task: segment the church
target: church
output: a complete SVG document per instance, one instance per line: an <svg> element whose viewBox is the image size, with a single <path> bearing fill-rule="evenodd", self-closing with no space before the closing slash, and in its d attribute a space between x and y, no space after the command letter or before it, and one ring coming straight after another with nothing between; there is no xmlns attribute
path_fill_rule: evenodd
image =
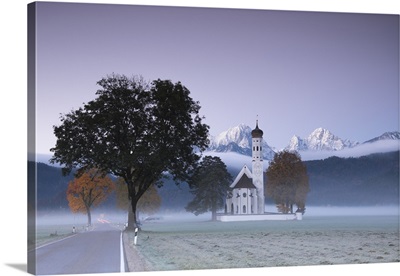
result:
<svg viewBox="0 0 400 276"><path fill-rule="evenodd" d="M222 221L240 221L263 220L302 220L302 213L290 214L283 214L279 213L265 212L264 180L264 175L263 150L262 146L263 136L263 132L258 126L258 121L257 119L255 129L253 129L251 133L252 139L252 154L251 169L245 164L235 179L230 186L227 195L225 202L224 214L217 214L217 220Z"/></svg>
<svg viewBox="0 0 400 276"><path fill-rule="evenodd" d="M255 129L253 129L251 133L252 137L252 171L245 164L231 185L226 200L225 209L225 213L233 215L238 214L264 214L264 179L262 147L263 131L258 126L258 120L257 120Z"/></svg>

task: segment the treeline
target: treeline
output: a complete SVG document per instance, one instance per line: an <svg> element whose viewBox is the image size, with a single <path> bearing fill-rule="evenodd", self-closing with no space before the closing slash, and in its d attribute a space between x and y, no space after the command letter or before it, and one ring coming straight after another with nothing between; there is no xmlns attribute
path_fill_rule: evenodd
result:
<svg viewBox="0 0 400 276"><path fill-rule="evenodd" d="M68 184L73 178L73 174L62 177L61 168L52 166L42 163L36 163L37 177L37 203L37 209L68 209L68 202L66 196L66 192ZM31 161L28 161L28 165L33 172L35 166L35 162ZM34 183L34 179L30 178L29 184Z"/></svg>
<svg viewBox="0 0 400 276"><path fill-rule="evenodd" d="M391 205L399 203L399 151L387 153L379 153L357 158L347 158L331 157L324 160L312 161L305 161L307 168L311 190L308 196L307 205L344 205L348 206L373 205Z"/></svg>

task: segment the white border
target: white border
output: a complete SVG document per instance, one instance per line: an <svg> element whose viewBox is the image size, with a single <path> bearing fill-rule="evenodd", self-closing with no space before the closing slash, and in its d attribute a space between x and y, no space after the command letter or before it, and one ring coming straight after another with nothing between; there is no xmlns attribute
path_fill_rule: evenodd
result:
<svg viewBox="0 0 400 276"><path fill-rule="evenodd" d="M1 91L0 122L1 132L0 138L1 152L1 179L2 189L0 203L1 232L0 237L1 253L0 275L27 275L26 272L20 270L26 262L26 200L27 196L26 189L27 132L26 119L27 114L26 91L26 59L26 30L27 4L32 1L18 1L6 0L1 2L0 13L1 41L0 45ZM390 0L365 0L361 1L353 0L273 0L248 0L244 1L220 0L174 0L98 1L70 1L66 0L61 2L108 3L199 7L216 7L285 10L351 12L394 14L400 14L400 1ZM353 265L300 267L263 268L239 270L215 271L207 271L207 275L220 275L220 273L246 271L256 275L262 275L266 273L273 275L326 275L368 275L387 274L391 272L400 271L400 263L392 263L390 264ZM138 276L165 275L204 275L204 271L179 271L177 272L152 272L134 273ZM105 273L99 275L121 275L113 273L109 274Z"/></svg>

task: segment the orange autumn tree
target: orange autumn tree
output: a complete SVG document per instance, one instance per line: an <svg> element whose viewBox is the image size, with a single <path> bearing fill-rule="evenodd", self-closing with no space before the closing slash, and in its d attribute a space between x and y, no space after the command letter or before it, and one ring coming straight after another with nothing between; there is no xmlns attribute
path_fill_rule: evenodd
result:
<svg viewBox="0 0 400 276"><path fill-rule="evenodd" d="M69 207L73 213L86 213L88 216L88 225L91 226L91 211L92 207L95 207L102 203L114 189L114 184L112 180L106 175L102 174L99 170L95 169L91 169L80 176L69 182L67 193L67 199L69 203Z"/></svg>

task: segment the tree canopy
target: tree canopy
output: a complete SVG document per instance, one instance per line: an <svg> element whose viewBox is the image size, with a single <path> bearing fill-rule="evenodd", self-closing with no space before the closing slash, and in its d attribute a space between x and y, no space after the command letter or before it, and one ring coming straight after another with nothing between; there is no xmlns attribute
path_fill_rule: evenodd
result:
<svg viewBox="0 0 400 276"><path fill-rule="evenodd" d="M232 180L231 176L228 172L225 164L219 157L205 156L195 171L191 180L189 183L192 189L191 191L194 195L194 199L187 204L186 210L197 215L210 211L212 212L212 220L216 220L216 210L224 206L224 201L227 191Z"/></svg>
<svg viewBox="0 0 400 276"><path fill-rule="evenodd" d="M114 189L114 184L112 180L106 175L95 169L90 169L90 170L80 175L80 176L69 182L67 190L67 198L71 211L75 213L79 212L84 213L88 215L88 225L91 225L91 209L97 206L103 202Z"/></svg>
<svg viewBox="0 0 400 276"><path fill-rule="evenodd" d="M89 102L82 107L61 116L61 124L54 127L54 133L57 138L56 145L51 150L54 154L50 162L60 162L66 175L74 168L78 168L78 174L83 171L95 167L119 177L123 178L127 186L132 209L128 221L128 229L136 228L136 206L139 199L150 186L156 183L161 186L160 180L167 171L177 181L187 181L200 157L196 151L204 151L208 144L208 125L202 123L203 117L199 116L200 105L190 97L190 91L179 82L174 84L169 80L156 80L150 83L138 77L129 77L113 74L102 79L97 83L101 88L96 92L97 98Z"/></svg>
<svg viewBox="0 0 400 276"><path fill-rule="evenodd" d="M267 170L266 174L267 178L266 187L266 195L272 198L275 202L279 210L284 213L293 212L293 204L297 204L298 211L305 212L305 205L307 194L309 191L309 181L306 167L302 161L300 155L296 152L282 151L277 153L276 153Z"/></svg>

